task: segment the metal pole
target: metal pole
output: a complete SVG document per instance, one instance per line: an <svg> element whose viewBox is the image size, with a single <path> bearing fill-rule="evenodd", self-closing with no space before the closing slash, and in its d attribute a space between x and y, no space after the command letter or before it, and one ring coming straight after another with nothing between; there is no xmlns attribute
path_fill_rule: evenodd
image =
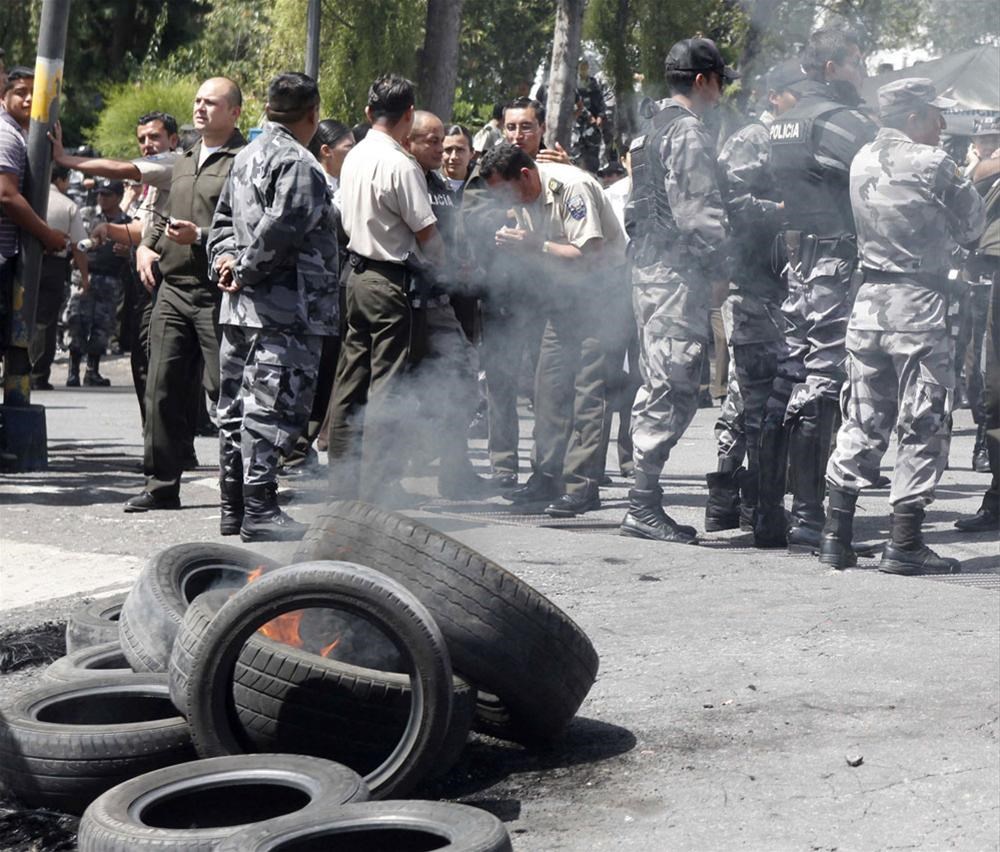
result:
<svg viewBox="0 0 1000 852"><path fill-rule="evenodd" d="M17 457L16 469L24 471L45 469L47 462L45 447L44 408L30 405L30 366L28 348L34 325L43 250L41 244L32 236L22 231L20 261L13 287L10 345L4 353L5 363L3 404L4 442L8 451ZM27 147L28 161L25 185L25 196L37 214L44 220L47 214L51 157L51 146L46 134L57 121L71 0L44 0L40 20L31 115Z"/></svg>
<svg viewBox="0 0 1000 852"><path fill-rule="evenodd" d="M307 31L306 52L305 73L318 82L319 66L320 17L321 9L321 0L309 0L307 15Z"/></svg>

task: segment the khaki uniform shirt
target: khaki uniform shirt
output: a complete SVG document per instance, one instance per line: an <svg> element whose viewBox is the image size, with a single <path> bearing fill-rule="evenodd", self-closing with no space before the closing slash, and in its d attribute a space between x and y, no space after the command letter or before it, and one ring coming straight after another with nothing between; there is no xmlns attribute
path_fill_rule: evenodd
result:
<svg viewBox="0 0 1000 852"><path fill-rule="evenodd" d="M347 154L341 174L341 206L343 227L349 238L348 250L375 261L402 263L406 253L417 253L418 247L415 233L437 222L429 200L426 180L423 171L414 159L390 136L377 130L372 130Z"/></svg>
<svg viewBox="0 0 1000 852"><path fill-rule="evenodd" d="M47 223L50 228L62 231L69 235L71 241L74 246L88 236L77 204L57 189L54 185L50 184L47 215ZM68 257L69 251L62 251L55 254L60 257Z"/></svg>
<svg viewBox="0 0 1000 852"><path fill-rule="evenodd" d="M142 182L146 187L139 211L143 224L143 235L157 215L165 216L167 212L174 165L181 153L176 151L170 151L132 160L132 164L136 166L140 173Z"/></svg>

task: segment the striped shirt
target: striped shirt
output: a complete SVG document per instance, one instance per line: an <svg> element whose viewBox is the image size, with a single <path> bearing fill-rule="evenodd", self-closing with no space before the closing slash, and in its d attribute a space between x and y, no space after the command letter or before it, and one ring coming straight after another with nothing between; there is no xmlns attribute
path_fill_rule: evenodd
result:
<svg viewBox="0 0 1000 852"><path fill-rule="evenodd" d="M0 107L0 172L18 175L18 188L23 194L27 157L27 134L7 111ZM19 227L5 215L0 207L0 256L11 257L19 252Z"/></svg>

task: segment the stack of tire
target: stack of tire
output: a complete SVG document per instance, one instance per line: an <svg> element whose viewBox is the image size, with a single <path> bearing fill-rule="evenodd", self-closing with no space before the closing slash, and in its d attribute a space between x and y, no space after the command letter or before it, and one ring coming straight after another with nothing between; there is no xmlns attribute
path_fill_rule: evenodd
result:
<svg viewBox="0 0 1000 852"><path fill-rule="evenodd" d="M446 771L459 756L471 729L531 745L549 742L564 730L596 678L597 656L585 634L546 598L485 557L417 521L355 501L329 504L286 568L240 548L209 544L179 544L152 557L128 596L92 605L72 618L67 630L68 655L48 668L42 683L5 708L0 723L0 777L25 804L79 813L92 801L81 824L81 849L186 848L215 848L222 836L236 838L228 848L285 848L283 838L325 837L351 831L368 832L388 819L401 827L439 825L415 803L381 803L351 804L316 817L311 807L326 794L286 780L279 760L317 760L297 770L307 775L320 764L364 776L354 798L386 799L402 796L423 780ZM316 607L339 609L378 626L400 657L392 672L328 658L264 638L257 629L279 615ZM193 845L189 827L163 823L197 789L203 802L235 784L273 803L251 827L238 831L234 815L249 811L220 800L221 825L202 826L212 837ZM503 827L440 807L440 824L478 825L486 843L453 848L509 849ZM202 765L236 756L258 763L215 768ZM452 837L452 828L434 828L438 839ZM163 840L172 831L183 835L178 845ZM271 790L290 786L294 795Z"/></svg>

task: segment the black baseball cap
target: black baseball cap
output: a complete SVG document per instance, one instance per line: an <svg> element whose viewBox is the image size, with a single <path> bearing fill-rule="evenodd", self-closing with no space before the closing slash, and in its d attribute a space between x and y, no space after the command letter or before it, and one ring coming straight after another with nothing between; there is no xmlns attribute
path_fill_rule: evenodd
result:
<svg viewBox="0 0 1000 852"><path fill-rule="evenodd" d="M123 181L106 179L101 179L96 184L95 189L98 194L115 194L120 196L124 194L124 186Z"/></svg>
<svg viewBox="0 0 1000 852"><path fill-rule="evenodd" d="M714 41L704 38L691 38L677 42L671 49L665 61L666 72L676 71L702 73L713 71L719 74L725 82L730 82L739 78L740 74L726 65L723 57Z"/></svg>
<svg viewBox="0 0 1000 852"><path fill-rule="evenodd" d="M805 81L807 77L801 66L799 58L792 58L779 63L767 71L765 84L768 91L774 91L778 93L788 90L797 83Z"/></svg>

